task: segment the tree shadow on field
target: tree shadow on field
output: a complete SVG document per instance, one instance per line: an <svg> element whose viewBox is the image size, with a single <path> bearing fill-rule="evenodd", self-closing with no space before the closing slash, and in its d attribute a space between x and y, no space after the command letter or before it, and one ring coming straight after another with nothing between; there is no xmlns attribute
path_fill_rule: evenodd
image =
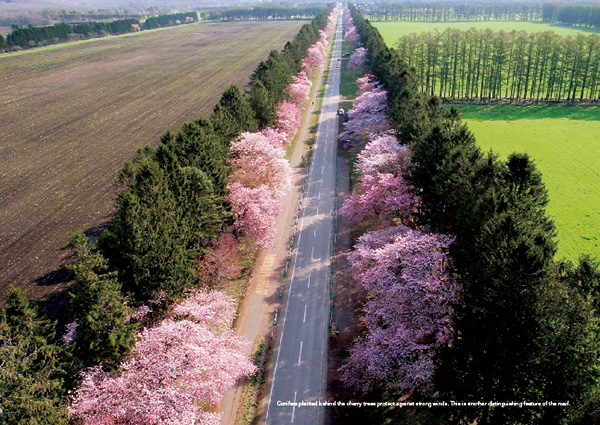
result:
<svg viewBox="0 0 600 425"><path fill-rule="evenodd" d="M576 31L581 32L589 33L598 34L598 30L594 28L590 28L579 26L575 27L570 25L564 24L555 24L544 22L531 22L532 24L537 25L542 25L545 27L550 27L560 29L568 29L572 30L576 29ZM575 37L575 34L571 35Z"/></svg>
<svg viewBox="0 0 600 425"><path fill-rule="evenodd" d="M37 303L40 310L42 312L50 319L58 321L57 335L61 335L64 330L64 326L68 320L68 313L70 297L66 288L62 290L51 294L45 297Z"/></svg>
<svg viewBox="0 0 600 425"><path fill-rule="evenodd" d="M69 306L69 300L68 289L74 278L74 274L66 265L72 262L72 257L66 246L60 249L65 253L62 260L65 264L61 264L58 268L38 277L34 280L36 287L55 287L55 291L45 296L38 301L38 306L49 318L59 321L59 325L63 325ZM92 240L98 237L109 225L111 221L107 220L100 224L89 228L83 231L86 236Z"/></svg>
<svg viewBox="0 0 600 425"><path fill-rule="evenodd" d="M43 275L34 280L38 286L52 286L66 283L70 282L73 278L73 273L62 264L59 268Z"/></svg>
<svg viewBox="0 0 600 425"><path fill-rule="evenodd" d="M478 120L482 121L491 120L497 120L510 121L524 119L536 120L539 119L556 119L561 118L573 120L596 121L600 121L600 106L592 105L566 105L532 104L528 105L518 104L500 104L478 105L458 104L456 106L460 112L461 118L468 120Z"/></svg>

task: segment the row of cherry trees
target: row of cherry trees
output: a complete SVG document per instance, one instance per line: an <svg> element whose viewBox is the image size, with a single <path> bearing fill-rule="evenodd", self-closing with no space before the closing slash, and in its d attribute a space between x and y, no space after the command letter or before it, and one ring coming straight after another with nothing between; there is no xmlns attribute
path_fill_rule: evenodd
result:
<svg viewBox="0 0 600 425"><path fill-rule="evenodd" d="M285 156L284 146L291 143L300 125L301 111L306 105L312 85L311 76L314 71L322 67L325 63L330 36L335 24L335 10L329 16L324 29L319 31L319 39L308 48L306 56L301 62L302 70L292 78L292 82L285 89L288 98L278 104L276 125L253 133L244 133L229 146L231 173L227 201L231 204L236 227L255 249L267 249L271 247L276 235L275 223L278 215L283 211L282 198L291 187L291 167Z"/></svg>
<svg viewBox="0 0 600 425"><path fill-rule="evenodd" d="M401 145L391 129L386 113L387 91L369 73L357 80L359 91L340 137L362 147L354 167L360 176L360 182L342 206L341 212L352 224L368 231L360 236L349 259L354 277L363 287L367 296L363 311L366 333L355 341L347 361L340 369L345 384L362 391L368 391L375 386L406 392L420 391L426 393L432 389L437 350L442 346L450 344L453 338L451 304L457 301L458 286L449 270L450 259L445 252L454 238L413 228L412 214L418 200L404 177L411 165L411 153L407 145ZM367 49L359 46L351 56L350 66L360 70L366 69ZM358 45L358 40L351 16L346 10L346 41Z"/></svg>

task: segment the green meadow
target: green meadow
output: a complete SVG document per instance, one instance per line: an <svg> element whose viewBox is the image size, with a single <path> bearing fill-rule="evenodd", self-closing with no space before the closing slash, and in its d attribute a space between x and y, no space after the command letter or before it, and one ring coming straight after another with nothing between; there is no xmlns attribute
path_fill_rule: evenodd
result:
<svg viewBox="0 0 600 425"><path fill-rule="evenodd" d="M466 31L471 28L475 28L479 30L484 30L488 28L495 32L503 30L507 32L514 30L518 31L535 32L552 31L562 36L572 35L573 36L579 33L598 33L599 31L587 28L575 27L537 22L505 21L486 21L484 22L477 21L473 22L371 22L378 29L388 46L395 46L399 38L410 33L419 33L432 31L436 28L438 32L442 32L448 28L455 28Z"/></svg>
<svg viewBox="0 0 600 425"><path fill-rule="evenodd" d="M475 136L479 145L486 151L492 149L504 160L511 152L527 152L534 160L538 169L543 173L543 179L549 194L548 214L555 222L559 239L557 259L564 258L574 261L582 254L589 254L600 259L600 107L564 106L527 106L505 105L482 106L460 105L461 115Z"/></svg>
<svg viewBox="0 0 600 425"><path fill-rule="evenodd" d="M492 149L504 160L511 152L527 152L543 174L543 179L549 194L548 214L555 222L558 234L558 246L557 259L565 258L575 262L581 254L589 254L600 259L600 107L590 106L544 105L495 105L458 105L462 116L484 150ZM599 32L590 29L531 22L490 21L486 22L373 22L374 26L379 30L388 45L394 46L400 37L407 34L437 30L441 32L450 27L466 30L472 28L510 31L514 30L531 32L552 31L563 36L594 32Z"/></svg>

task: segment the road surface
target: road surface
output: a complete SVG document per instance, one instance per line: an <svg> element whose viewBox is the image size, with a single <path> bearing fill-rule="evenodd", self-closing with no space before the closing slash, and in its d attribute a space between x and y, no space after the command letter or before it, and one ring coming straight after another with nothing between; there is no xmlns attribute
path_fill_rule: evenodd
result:
<svg viewBox="0 0 600 425"><path fill-rule="evenodd" d="M316 142L313 148L313 160L308 179L308 187L301 216L296 254L293 259L283 319L280 323L271 387L267 389L268 397L264 423L270 425L291 424L319 425L323 423L326 385L326 373L327 345L330 304L329 294L331 243L333 231L332 213L335 195L336 147L340 78L342 27L340 23L337 30L335 39Z"/></svg>

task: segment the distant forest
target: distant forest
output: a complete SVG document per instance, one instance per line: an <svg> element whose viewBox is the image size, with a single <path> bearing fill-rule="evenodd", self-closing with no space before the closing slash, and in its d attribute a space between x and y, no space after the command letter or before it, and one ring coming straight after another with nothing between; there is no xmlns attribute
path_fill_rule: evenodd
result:
<svg viewBox="0 0 600 425"><path fill-rule="evenodd" d="M203 20L219 20L223 21L236 20L261 20L284 19L311 19L323 12L323 6L315 5L308 5L310 6L296 7L272 6L260 6L241 8L218 9L205 11L200 14Z"/></svg>
<svg viewBox="0 0 600 425"><path fill-rule="evenodd" d="M162 15L141 19L130 17L126 19L105 19L91 22L70 23L62 22L47 26L34 26L20 27L13 24L13 31L7 35L5 39L0 33L0 52L4 51L17 50L81 39L96 37L112 34L112 35L170 26L186 23L197 22L199 18L197 11ZM217 21L252 20L295 19L313 19L323 12L323 6L311 5L300 7L269 6L271 7L259 6L243 8L219 9L213 9L201 12L200 17L204 20ZM66 12L60 18L70 17L82 19L85 15L75 13L71 15ZM95 16L101 19L106 16L102 15L86 15L85 19Z"/></svg>
<svg viewBox="0 0 600 425"><path fill-rule="evenodd" d="M198 14L194 12L184 12L147 18L142 24L137 18L122 19L103 22L99 21L74 24L60 23L50 26L16 28L6 36L6 41L0 34L0 51L7 50L17 50L64 42L78 39L102 36L110 34L114 35L182 24L196 22L198 21Z"/></svg>
<svg viewBox="0 0 600 425"><path fill-rule="evenodd" d="M364 5L359 8L362 14L369 19L375 21L415 21L438 22L473 21L541 21L549 23L563 24L593 28L600 28L600 5L583 5L548 2L549 3L515 2L447 3L426 2L418 3L407 2L409 3L389 3L373 5Z"/></svg>

